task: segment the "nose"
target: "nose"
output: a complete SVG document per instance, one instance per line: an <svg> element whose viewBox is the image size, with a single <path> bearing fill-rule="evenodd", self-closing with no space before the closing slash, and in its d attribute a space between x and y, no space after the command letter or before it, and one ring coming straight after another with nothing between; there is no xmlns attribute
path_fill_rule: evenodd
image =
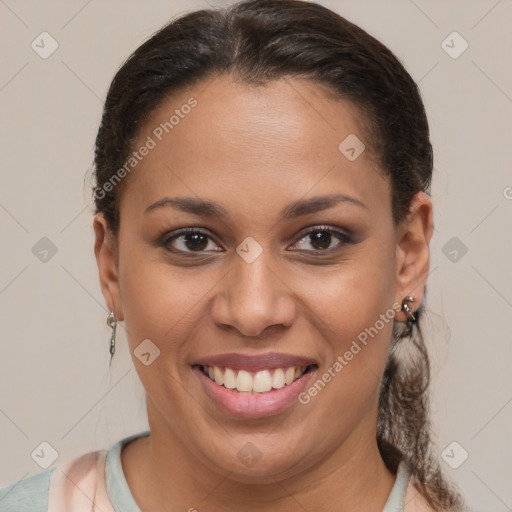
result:
<svg viewBox="0 0 512 512"><path fill-rule="evenodd" d="M293 295L293 288L275 271L264 256L265 250L255 261L248 263L237 255L232 269L219 284L220 288L213 302L211 313L213 321L220 327L237 329L242 335L249 337L256 337L260 335L268 328L272 326L288 327L292 325L296 310Z"/></svg>

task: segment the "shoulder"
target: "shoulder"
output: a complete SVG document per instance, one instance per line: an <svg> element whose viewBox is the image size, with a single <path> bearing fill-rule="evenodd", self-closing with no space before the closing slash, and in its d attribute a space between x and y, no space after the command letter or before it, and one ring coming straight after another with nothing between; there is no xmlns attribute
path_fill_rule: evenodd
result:
<svg viewBox="0 0 512 512"><path fill-rule="evenodd" d="M403 512L434 512L434 510L428 503L417 487L415 477L412 475L408 484L405 496L405 504Z"/></svg>
<svg viewBox="0 0 512 512"><path fill-rule="evenodd" d="M48 493L51 476L55 469L53 468L39 473L27 478L19 480L0 490L0 510L3 512L37 512L42 511L46 512L48 508Z"/></svg>
<svg viewBox="0 0 512 512"><path fill-rule="evenodd" d="M115 509L130 510L138 510L125 480L122 468L120 455L122 447L132 440L142 436L147 436L151 433L147 430L120 440L108 449L93 451L75 458L54 468L46 470L30 477L22 479L0 489L0 512L98 512L114 512L113 504L108 491L108 482L110 479L111 492L114 500L119 501ZM126 506L120 507L119 502Z"/></svg>
<svg viewBox="0 0 512 512"><path fill-rule="evenodd" d="M419 491L414 485L412 478L406 490L404 512L433 512L433 510Z"/></svg>
<svg viewBox="0 0 512 512"><path fill-rule="evenodd" d="M413 473L409 464L404 459L399 463L396 475L396 479L387 501L382 512L434 512L434 510L429 504L419 489L416 478Z"/></svg>
<svg viewBox="0 0 512 512"><path fill-rule="evenodd" d="M106 449L85 454L55 469L51 477L48 497L49 509L53 512L72 512L76 511L85 512L100 510L104 512L114 512L106 491L105 472Z"/></svg>
<svg viewBox="0 0 512 512"><path fill-rule="evenodd" d="M5 512L46 512L47 510L69 512L76 510L85 511L93 510L94 505L91 499L97 497L103 502L106 497L104 478L104 466L106 451L102 450L88 453L61 465L13 483L0 490L0 511ZM105 507L104 512L108 512L109 508Z"/></svg>

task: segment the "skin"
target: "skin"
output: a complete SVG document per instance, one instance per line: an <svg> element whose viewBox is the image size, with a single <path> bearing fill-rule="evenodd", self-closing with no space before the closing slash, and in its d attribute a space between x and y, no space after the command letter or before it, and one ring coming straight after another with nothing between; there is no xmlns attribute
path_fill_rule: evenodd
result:
<svg viewBox="0 0 512 512"><path fill-rule="evenodd" d="M390 321L308 405L296 403L278 415L249 420L232 417L218 410L206 395L190 365L200 357L227 352L261 353L272 351L308 356L320 363L317 375L327 370L361 332L407 295L414 296L413 310L421 303L429 264L429 244L432 234L432 204L422 191L413 198L408 218L396 226L392 221L390 184L371 156L371 145L354 161L349 161L337 148L350 133L365 141L364 116L352 103L331 98L320 86L304 80L287 78L257 88L220 75L207 86L203 82L168 98L151 114L140 131L134 148L140 147L155 128L193 95L199 103L134 169L124 185L120 206L121 218L118 246L100 213L94 218L95 250L102 291L109 309L125 324L134 365L146 391L150 437L133 441L122 450L122 466L132 493L142 511L199 510L289 511L298 509L322 511L382 510L396 477L385 466L376 444L378 386L386 364L393 326ZM161 206L144 215L146 207L164 197L189 196L218 202L230 213L227 219L208 218ZM364 203L365 207L347 202L294 219L283 220L278 213L292 201L335 193L346 194ZM211 236L198 254L183 236L167 246L189 252L180 255L157 243L163 234L194 226ZM303 230L320 225L351 232L356 243L342 243L333 235L324 247L334 249L329 256L318 256L319 246ZM160 348L160 356L146 367L132 353L143 339L149 339ZM238 245L250 235L264 250L254 262L248 263L235 252ZM250 441L263 455L253 467L247 467L236 457L239 450ZM405 313L397 312L396 321L406 321Z"/></svg>

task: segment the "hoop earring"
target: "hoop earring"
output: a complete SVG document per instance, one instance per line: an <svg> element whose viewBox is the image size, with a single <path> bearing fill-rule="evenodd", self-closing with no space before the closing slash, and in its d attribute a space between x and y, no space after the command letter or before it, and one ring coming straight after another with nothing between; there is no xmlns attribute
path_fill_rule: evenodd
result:
<svg viewBox="0 0 512 512"><path fill-rule="evenodd" d="M117 323L117 320L113 312L114 311L111 311L108 316L106 322L109 327L111 327L112 331L110 345L110 347L111 361L115 351L115 339Z"/></svg>

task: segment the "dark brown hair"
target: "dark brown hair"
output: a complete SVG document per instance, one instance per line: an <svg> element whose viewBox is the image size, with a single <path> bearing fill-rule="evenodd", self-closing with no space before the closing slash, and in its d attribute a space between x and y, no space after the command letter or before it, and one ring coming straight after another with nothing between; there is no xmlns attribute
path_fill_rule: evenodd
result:
<svg viewBox="0 0 512 512"><path fill-rule="evenodd" d="M147 117L165 98L181 89L226 73L256 87L287 76L305 78L328 89L338 98L348 100L361 109L370 128L370 148L391 185L393 219L396 224L407 216L412 198L419 190L429 193L433 162L428 123L419 91L414 81L391 51L359 27L319 4L297 0L247 0L225 8L194 11L171 21L137 49L117 72L108 91L101 124L96 138L94 199L96 212L104 215L109 229L116 239L120 224L119 199L127 180L112 181L114 174L126 164L141 125ZM418 324L411 331L396 322L389 358L380 387L377 433L377 442L384 461L391 471L396 472L399 462L405 460L413 473L418 489L435 511L462 509L462 498L443 478L432 443L428 409L428 391L430 372L428 353ZM423 314L421 306L416 316Z"/></svg>

